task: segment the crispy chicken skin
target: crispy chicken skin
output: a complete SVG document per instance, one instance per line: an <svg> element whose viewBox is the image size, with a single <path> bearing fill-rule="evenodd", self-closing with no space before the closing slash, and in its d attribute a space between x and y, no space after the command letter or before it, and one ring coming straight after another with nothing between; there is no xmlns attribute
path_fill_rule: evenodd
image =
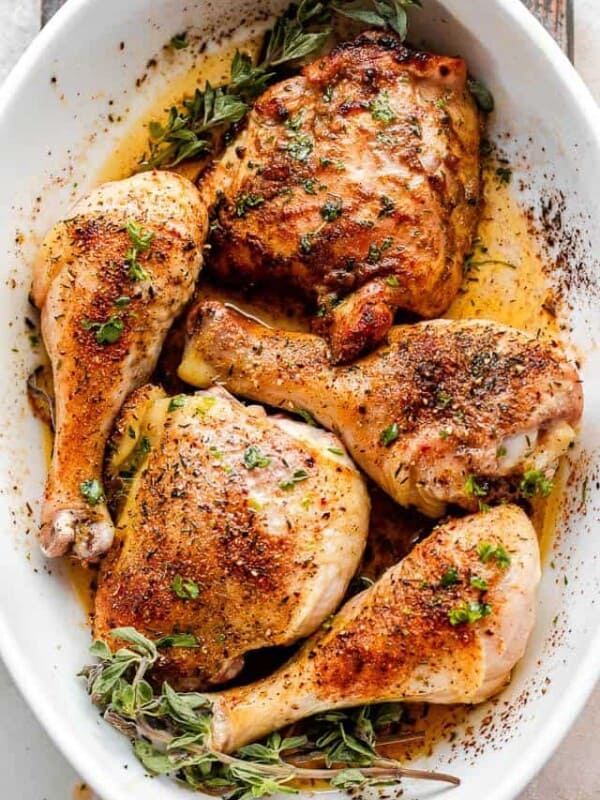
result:
<svg viewBox="0 0 600 800"><path fill-rule="evenodd" d="M273 86L257 101L244 131L232 144L204 187L211 200L216 196L210 270L234 284L271 283L274 279L294 285L316 302L315 330L329 338L334 362L348 362L383 339L398 309L406 309L424 317L436 317L447 309L460 286L464 257L470 248L478 217L480 193L480 116L466 85L467 69L463 59L412 51L391 33L371 32L343 45L303 69L302 74Z"/></svg>
<svg viewBox="0 0 600 800"><path fill-rule="evenodd" d="M442 516L447 503L455 503L468 510L477 510L479 503L509 496L526 471L534 470L551 479L559 457L575 437L573 429L582 414L582 392L577 373L554 341L541 340L494 322L479 320L439 320L392 328L379 349L349 366L331 366L326 342L316 335L269 329L217 302L199 304L188 318L188 341L179 373L186 382L202 388L219 381L237 395L290 410L306 408L324 427L339 434L357 464L401 505L415 507L431 517Z"/></svg>
<svg viewBox="0 0 600 800"><path fill-rule="evenodd" d="M161 648L161 660L153 674L155 681L165 679L181 690L201 688L233 678L243 666L245 652L262 647L289 644L312 633L339 605L358 566L366 541L370 504L364 481L333 434L281 416L267 416L261 407L246 407L221 388L172 399L157 389L143 387L128 402L118 423L109 468L112 475L125 475L128 491L118 520L116 544L102 563L96 597L94 635L110 642L109 629L129 625L153 639L176 633L190 633L197 638L198 647ZM192 596L185 597L186 586L191 587Z"/></svg>
<svg viewBox="0 0 600 800"><path fill-rule="evenodd" d="M499 691L508 681L513 668L523 654L534 623L535 592L540 579L540 560L536 534L526 515L518 507L506 505L478 515L451 521L437 528L402 561L387 571L374 586L354 597L334 616L330 629L318 632L306 642L296 656L272 675L248 686L207 695L213 704L212 747L232 753L245 744L304 717L327 710L368 703L394 701L445 703L480 703ZM501 545L509 554L510 564L492 557L482 560L480 546L495 548ZM469 622L456 620L456 611L478 608L482 618Z"/></svg>
<svg viewBox="0 0 600 800"><path fill-rule="evenodd" d="M56 434L42 512L41 545L47 556L60 556L71 550L79 559L94 560L109 548L115 531L98 487L85 497L81 489L85 482L100 481L106 440L124 400L131 391L148 380L158 358L165 335L190 298L202 264L202 250L208 227L208 213L195 187L184 178L165 172L147 172L123 181L105 184L77 203L69 218L58 223L46 237L34 268L33 298L41 313L43 338L52 364L56 402ZM127 256L134 244L125 226L132 222L153 235L149 248L136 254L138 268L134 274Z"/></svg>

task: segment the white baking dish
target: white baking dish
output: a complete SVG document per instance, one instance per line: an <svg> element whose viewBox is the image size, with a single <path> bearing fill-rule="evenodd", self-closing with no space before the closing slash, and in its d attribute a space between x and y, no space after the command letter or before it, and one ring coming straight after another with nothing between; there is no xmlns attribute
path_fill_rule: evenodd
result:
<svg viewBox="0 0 600 800"><path fill-rule="evenodd" d="M138 116L167 81L159 68L136 90L134 80L145 73L147 61L172 35L192 25L207 32L231 29L259 3L228 0L226 12L217 0L70 0L29 49L0 93L0 193L1 203L0 364L5 378L0 417L0 647L3 658L41 722L82 776L107 800L171 800L189 795L169 781L147 779L125 740L100 719L75 675L87 658L89 635L82 608L61 564L46 564L36 550L35 523L45 470L42 430L26 405L25 378L34 361L24 325L32 255L38 238L95 179L96 172L125 130L124 124L107 125L107 114ZM413 15L412 40L467 57L472 70L490 85L498 102L491 133L511 132L505 143L515 169L515 192L521 179L530 187L519 194L520 201L540 211L541 200L565 198L554 248L572 260L568 269L559 258L556 279L568 284L571 334L582 360L586 394L586 410L580 446L571 455L572 472L567 500L560 511L556 539L545 554L545 573L539 597L538 623L527 654L512 684L496 704L477 709L469 720L475 733L440 748L421 764L457 773L464 781L458 790L407 783L406 798L424 798L444 791L451 800L507 800L515 797L552 751L585 702L600 671L600 591L598 457L600 445L600 270L596 254L600 252L600 113L575 72L554 43L517 0L424 0L425 10ZM276 11L287 2L264 3Z"/></svg>

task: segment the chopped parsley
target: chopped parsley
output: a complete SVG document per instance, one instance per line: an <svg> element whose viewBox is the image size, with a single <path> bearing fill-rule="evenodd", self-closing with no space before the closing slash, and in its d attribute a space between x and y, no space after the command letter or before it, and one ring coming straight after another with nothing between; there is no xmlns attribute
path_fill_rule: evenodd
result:
<svg viewBox="0 0 600 800"><path fill-rule="evenodd" d="M510 556L502 544L494 545L488 542L482 542L478 545L477 550L480 560L484 563L488 563L492 558L496 561L497 565L503 568L508 568L511 562Z"/></svg>
<svg viewBox="0 0 600 800"><path fill-rule="evenodd" d="M454 585L458 583L459 579L458 572L455 566L451 566L442 576L440 582L440 587L446 588Z"/></svg>
<svg viewBox="0 0 600 800"><path fill-rule="evenodd" d="M297 134L285 145L284 149L289 153L292 158L301 162L305 162L313 151L313 142L310 136L303 134Z"/></svg>
<svg viewBox="0 0 600 800"><path fill-rule="evenodd" d="M368 107L374 120L379 121L387 125L396 120L396 115L391 106L389 98L389 93L386 91L382 91L369 105Z"/></svg>
<svg viewBox="0 0 600 800"><path fill-rule="evenodd" d="M530 498L539 493L542 497L547 497L552 491L554 487L553 481L546 478L542 472L538 470L527 470L524 475L519 485L519 490L524 497Z"/></svg>
<svg viewBox="0 0 600 800"><path fill-rule="evenodd" d="M172 37L170 41L170 45L173 49L178 50L184 49L189 46L189 42L187 39L187 31L183 32Z"/></svg>
<svg viewBox="0 0 600 800"><path fill-rule="evenodd" d="M101 483L96 479L89 479L84 481L80 485L80 492L81 494L89 505L93 506L97 505L105 500L104 492Z"/></svg>
<svg viewBox="0 0 600 800"><path fill-rule="evenodd" d="M378 215L380 218L383 217L390 216L393 214L396 207L394 202L386 195L381 195L380 200L381 208Z"/></svg>
<svg viewBox="0 0 600 800"><path fill-rule="evenodd" d="M478 483L474 475L469 475L466 480L464 486L464 490L465 494L476 497L483 497L488 494L488 490L485 485Z"/></svg>
<svg viewBox="0 0 600 800"><path fill-rule="evenodd" d="M182 394L176 396L171 399L168 408L168 412L172 412L179 408L183 407L185 403L186 396Z"/></svg>
<svg viewBox="0 0 600 800"><path fill-rule="evenodd" d="M339 448L330 447L326 449L333 454L339 456L344 456L344 451Z"/></svg>
<svg viewBox="0 0 600 800"><path fill-rule="evenodd" d="M334 198L327 201L323 206L320 211L321 216L325 221L330 222L334 221L341 216L343 209L343 202L341 198Z"/></svg>
<svg viewBox="0 0 600 800"><path fill-rule="evenodd" d="M310 195L316 195L317 193L316 187L317 181L313 178L307 178L302 181L302 185L306 193Z"/></svg>
<svg viewBox="0 0 600 800"><path fill-rule="evenodd" d="M492 613L492 608L489 603L471 602L469 603L464 603L460 606L449 611L448 616L451 625L456 626L462 624L470 624L488 616Z"/></svg>
<svg viewBox="0 0 600 800"><path fill-rule="evenodd" d="M266 467L271 463L271 459L263 454L257 446L250 446L245 449L243 457L244 466L249 470L252 470L256 468L262 468Z"/></svg>
<svg viewBox="0 0 600 800"><path fill-rule="evenodd" d="M131 303L131 297L124 295L122 296L121 296L115 300L115 305L120 308L124 308L125 307Z"/></svg>
<svg viewBox="0 0 600 800"><path fill-rule="evenodd" d="M381 260L383 253L391 247L393 243L392 237L386 237L381 244L371 243L367 257L367 263L372 265L377 264Z"/></svg>
<svg viewBox="0 0 600 800"><path fill-rule="evenodd" d="M308 255L312 252L313 246L312 240L314 235L310 233L301 236L299 242L299 249L303 254Z"/></svg>
<svg viewBox="0 0 600 800"><path fill-rule="evenodd" d="M474 588L478 589L482 591L488 591L488 586L487 581L483 578L473 575L470 579L470 585Z"/></svg>
<svg viewBox="0 0 600 800"><path fill-rule="evenodd" d="M104 345L116 343L121 337L124 329L124 324L121 318L117 315L113 315L105 322L100 322L89 320L84 320L81 325L87 330L95 330L95 338L97 343Z"/></svg>
<svg viewBox="0 0 600 800"><path fill-rule="evenodd" d="M145 230L134 221L130 221L126 224L126 228L134 248L139 252L145 252L149 250L155 235L152 231Z"/></svg>
<svg viewBox="0 0 600 800"><path fill-rule="evenodd" d="M252 193L245 193L241 192L236 196L235 211L235 216L238 218L244 218L246 215L249 209L254 209L261 205L265 202L264 196Z"/></svg>
<svg viewBox="0 0 600 800"><path fill-rule="evenodd" d="M512 171L510 168L502 167L498 167L496 170L496 174L501 184L507 185L510 184L512 176Z"/></svg>
<svg viewBox="0 0 600 800"><path fill-rule="evenodd" d="M293 410L294 413L298 414L305 423L314 427L319 427L316 421L309 411L303 408L295 406Z"/></svg>
<svg viewBox="0 0 600 800"><path fill-rule="evenodd" d="M386 283L391 287L396 288L400 285L397 277L393 275L391 275L386 278Z"/></svg>
<svg viewBox="0 0 600 800"><path fill-rule="evenodd" d="M131 280L135 282L146 280L149 276L138 260L139 253L146 252L150 249L152 241L155 235L152 231L145 230L134 221L129 221L126 225L126 229L131 241L132 245L126 253L125 260L128 265L128 275Z"/></svg>
<svg viewBox="0 0 600 800"><path fill-rule="evenodd" d="M288 491L292 489L299 483L304 481L308 479L309 475L304 469L299 469L294 471L294 472L290 478L284 481L279 484L279 488L285 491Z"/></svg>
<svg viewBox="0 0 600 800"><path fill-rule="evenodd" d="M173 592L180 598L184 600L196 600L200 593L200 588L198 584L191 579L182 577L181 575L176 575L173 581L172 586Z"/></svg>
<svg viewBox="0 0 600 800"><path fill-rule="evenodd" d="M398 424L394 422L386 428L382 432L380 439L381 444L387 447L391 446L399 437L399 433L400 433Z"/></svg>

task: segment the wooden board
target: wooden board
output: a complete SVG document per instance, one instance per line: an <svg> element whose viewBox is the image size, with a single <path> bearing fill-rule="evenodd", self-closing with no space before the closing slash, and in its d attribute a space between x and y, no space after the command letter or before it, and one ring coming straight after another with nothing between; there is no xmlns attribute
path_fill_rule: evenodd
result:
<svg viewBox="0 0 600 800"><path fill-rule="evenodd" d="M570 58L573 59L573 0L522 0L547 28ZM42 25L44 25L66 0L41 0Z"/></svg>
<svg viewBox="0 0 600 800"><path fill-rule="evenodd" d="M522 0L545 26L572 60L573 56L573 0Z"/></svg>

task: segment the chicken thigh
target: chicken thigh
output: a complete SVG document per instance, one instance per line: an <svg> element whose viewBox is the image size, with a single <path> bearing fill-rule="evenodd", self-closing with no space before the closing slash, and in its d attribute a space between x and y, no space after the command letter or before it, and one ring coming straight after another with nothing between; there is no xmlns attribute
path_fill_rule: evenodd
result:
<svg viewBox="0 0 600 800"><path fill-rule="evenodd" d="M536 534L526 515L516 505L496 507L488 513L453 520L437 528L400 563L386 572L375 585L347 602L328 626L309 639L295 656L272 675L253 684L206 696L213 706L211 747L230 753L276 729L316 713L368 703L395 701L442 703L480 703L506 686L513 668L523 654L534 623L535 592L540 579L540 560Z"/></svg>
<svg viewBox="0 0 600 800"><path fill-rule="evenodd" d="M358 566L366 541L370 504L364 481L333 434L282 416L267 416L261 407L246 407L221 388L189 396L165 397L160 389L143 387L127 403L120 418L109 467L111 474L125 480L125 497L121 499L115 546L102 563L96 597L94 634L107 641L110 628L132 626L151 639L187 634L188 646L160 647L161 659L153 673L155 680L166 679L174 686L184 690L204 687L233 678L243 666L245 653L262 647L289 644L312 633L339 605Z"/></svg>
<svg viewBox="0 0 600 800"><path fill-rule="evenodd" d="M55 441L42 512L41 545L47 556L63 556L70 548L79 559L94 560L111 546L114 531L104 498L101 475L106 440L116 416L129 392L147 381L156 364L165 335L190 298L202 264L202 250L208 227L207 210L193 184L168 172L149 172L99 187L75 206L70 217L57 224L44 241L34 270L33 297L41 313L43 338L52 364L55 392Z"/></svg>
<svg viewBox="0 0 600 800"><path fill-rule="evenodd" d="M467 67L462 59L409 50L392 33L370 32L337 47L333 52L304 68L301 75L274 85L257 102L241 135L234 141L204 186L211 203L216 196L210 269L220 277L237 284L288 282L309 296L317 306L314 329L329 338L334 362L349 361L383 339L400 307L425 317L436 317L447 309L461 284L463 261L470 248L477 223L480 197L480 116L467 87Z"/></svg>
<svg viewBox="0 0 600 800"><path fill-rule="evenodd" d="M350 366L331 366L327 346L317 335L269 329L215 301L199 304L189 317L189 338L179 372L183 380L202 388L219 381L236 394L288 410L306 409L327 429L337 432L358 465L401 505L415 507L431 517L441 516L447 503L455 503L470 511L519 490L526 495L548 490L558 459L576 436L573 429L582 414L582 391L575 368L565 359L556 342L539 340L495 322L476 320L455 321L441 320L391 328L384 346Z"/></svg>

